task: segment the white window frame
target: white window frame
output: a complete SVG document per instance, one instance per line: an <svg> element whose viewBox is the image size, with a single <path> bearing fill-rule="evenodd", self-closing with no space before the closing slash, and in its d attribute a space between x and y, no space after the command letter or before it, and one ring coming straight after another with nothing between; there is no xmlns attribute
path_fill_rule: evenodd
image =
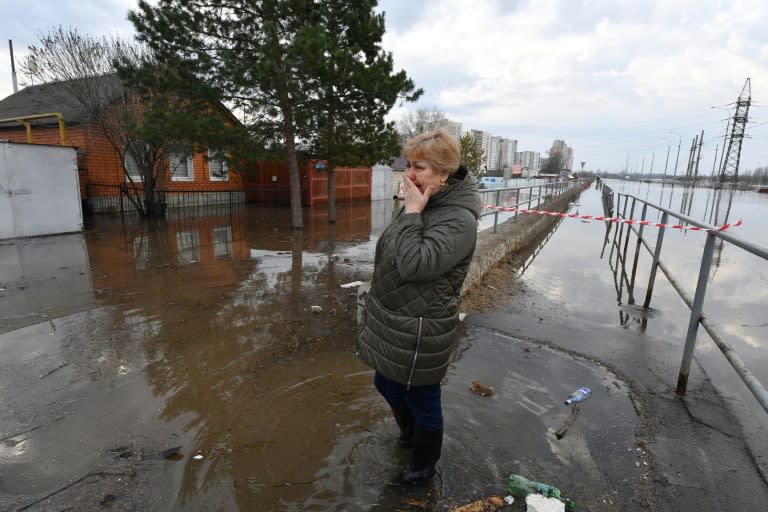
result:
<svg viewBox="0 0 768 512"><path fill-rule="evenodd" d="M223 160L219 160L215 158L217 151L213 149L208 149L208 171L209 181L229 181L228 171L228 167L227 162ZM222 172L223 176L214 176L213 171L219 167L220 165Z"/></svg>
<svg viewBox="0 0 768 512"><path fill-rule="evenodd" d="M124 157L125 175L125 181L136 181L143 182L143 177L138 170L138 165L134 156L131 151L130 144L125 144ZM132 174L132 170L135 170L136 174Z"/></svg>
<svg viewBox="0 0 768 512"><path fill-rule="evenodd" d="M189 182L194 181L194 175L193 154L185 158L185 165L182 165L182 161L180 156L176 154L171 154L169 157L169 170L171 174L171 181L187 181ZM187 172L183 175L177 175L177 171L184 168Z"/></svg>

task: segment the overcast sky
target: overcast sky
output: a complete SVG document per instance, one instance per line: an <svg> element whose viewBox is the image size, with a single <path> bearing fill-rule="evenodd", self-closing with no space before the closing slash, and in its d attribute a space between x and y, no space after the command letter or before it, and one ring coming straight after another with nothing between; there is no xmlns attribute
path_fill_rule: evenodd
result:
<svg viewBox="0 0 768 512"><path fill-rule="evenodd" d="M741 171L768 164L768 4L763 0L637 0L615 1L587 0L430 0L424 1L382 0L379 8L388 15L384 47L393 53L396 69L404 69L425 92L421 102L400 108L435 107L463 125L463 130L479 129L517 140L519 150L547 151L553 139L564 139L574 150L575 167L585 160L585 169L622 170L629 159L629 171L643 169L663 172L670 147L669 174L673 172L678 143L682 141L679 166L685 167L692 138L705 130L700 173L711 173L716 145L722 150L726 121L747 77L751 78L752 107L741 159ZM134 33L125 16L137 0L0 0L0 32L5 36L0 57L0 98L13 93L7 40L12 38L17 65L23 58L27 45L36 43L40 33L61 24L95 36L117 33L129 37ZM396 119L403 114L397 108L391 115Z"/></svg>

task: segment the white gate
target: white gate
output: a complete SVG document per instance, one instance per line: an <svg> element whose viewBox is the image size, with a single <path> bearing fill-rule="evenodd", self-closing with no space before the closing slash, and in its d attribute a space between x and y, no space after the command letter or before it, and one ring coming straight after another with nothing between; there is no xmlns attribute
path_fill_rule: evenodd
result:
<svg viewBox="0 0 768 512"><path fill-rule="evenodd" d="M79 231L83 230L83 224L75 149L68 147L51 146L0 142L0 239L35 236Z"/></svg>

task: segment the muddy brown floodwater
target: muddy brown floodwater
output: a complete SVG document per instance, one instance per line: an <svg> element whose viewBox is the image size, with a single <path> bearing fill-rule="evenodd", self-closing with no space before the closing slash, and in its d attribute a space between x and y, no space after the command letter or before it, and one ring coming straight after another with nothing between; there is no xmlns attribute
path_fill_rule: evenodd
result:
<svg viewBox="0 0 768 512"><path fill-rule="evenodd" d="M337 226L330 226L322 209L306 213L304 231L292 231L288 209L245 207L234 212L211 211L156 223L98 221L83 234L6 242L1 245L3 314L0 327L0 509L17 510L255 510L263 511L446 510L487 495L503 493L510 466L552 479L562 476L551 469L563 463L604 483L586 490L575 476L564 483L608 510L622 510L622 498L614 495L612 480L639 480L634 459L636 417L626 385L608 370L541 346L465 327L443 390L447 428L441 471L434 487L403 489L395 481L407 458L394 444L396 425L372 385L373 372L354 357L356 290L340 285L370 277L376 237L391 216L392 202L339 207ZM595 386L605 422L594 422L583 412L562 443L552 435L571 414L561 399L584 382ZM464 301L466 311L479 311L511 295L507 284L514 265L502 263ZM468 385L476 379L498 391L488 398L470 393ZM591 454L586 446L608 436L616 449ZM560 368L564 378L544 386L541 377Z"/></svg>

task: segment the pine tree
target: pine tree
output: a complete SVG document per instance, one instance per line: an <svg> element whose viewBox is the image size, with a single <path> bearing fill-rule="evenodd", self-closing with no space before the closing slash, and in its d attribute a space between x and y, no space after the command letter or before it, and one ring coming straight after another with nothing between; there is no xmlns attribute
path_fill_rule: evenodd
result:
<svg viewBox="0 0 768 512"><path fill-rule="evenodd" d="M333 207L333 165L365 161L374 162L393 153L393 126L382 119L398 97L412 92L414 87L403 72L392 74L392 57L378 48L384 29L384 17L373 13L376 1L248 0L161 0L154 6L141 0L137 10L128 14L142 41L152 49L161 63L183 70L180 76L193 76L185 92L186 97L204 96L220 101L242 114L253 148L283 146L288 161L291 195L292 223L295 228L303 227L296 141L305 141L318 156L329 161L329 198ZM405 99L418 97L418 91Z"/></svg>
<svg viewBox="0 0 768 512"><path fill-rule="evenodd" d="M414 102L423 92L416 89L404 71L394 73L392 56L380 47L385 30L385 16L374 12L376 0L330 0L317 3L310 16L310 24L317 29L309 42L305 69L308 74L308 94L311 99L302 111L304 123L302 133L309 142L311 150L316 157L327 161L329 205L329 222L335 222L335 192L334 167L341 165L369 165L388 160L399 153L399 141L394 122L386 122L384 118L398 99Z"/></svg>

